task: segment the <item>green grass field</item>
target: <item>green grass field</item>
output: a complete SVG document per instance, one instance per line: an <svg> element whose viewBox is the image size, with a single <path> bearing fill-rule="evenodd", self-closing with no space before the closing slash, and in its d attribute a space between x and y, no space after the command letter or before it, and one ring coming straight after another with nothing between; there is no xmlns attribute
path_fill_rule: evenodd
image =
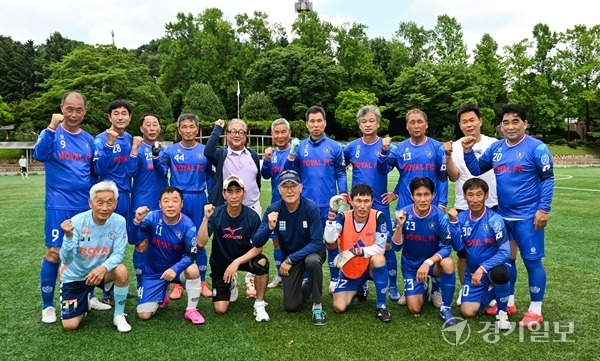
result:
<svg viewBox="0 0 600 361"><path fill-rule="evenodd" d="M295 315L283 312L281 288L268 290L266 298L271 321L264 323L255 323L252 313L253 300L241 298L231 305L229 314L218 316L212 311L210 299L200 299L199 307L207 321L205 325L195 326L183 319L186 300L172 301L168 309L159 311L149 322L139 322L135 316L135 300L128 300L126 307L133 330L127 334L120 334L112 324L112 311L93 311L84 319L82 327L74 332L63 332L59 322L50 326L41 322L39 283L40 262L43 256L44 176L35 174L30 181L22 181L20 176L0 176L0 232L2 236L0 272L2 276L1 289L4 301L0 309L1 335L0 360L213 360L398 360L402 359L461 360L598 360L600 325L600 310L595 303L599 296L598 287L600 280L599 234L600 168L557 168L554 203L546 233L546 252L545 265L548 276L546 299L543 309L547 328L536 331L517 329L506 335L494 335L491 330L481 331L493 318L483 315L468 321L469 338L462 336L455 345L455 335L443 330L434 306L426 305L420 317L411 316L406 309L396 304L388 304L394 321L385 325L374 317L374 295L370 295L366 303L358 303L347 314L333 314L330 295L324 293L324 307L328 317L326 327L314 327L309 306ZM519 312L510 321L518 321L529 305L526 274L520 259L516 300ZM270 195L270 185L264 181L262 198L266 207ZM268 257L272 258L270 242L264 249ZM128 249L127 266L131 264L131 249ZM460 315L458 307L453 306L455 315ZM389 183L396 182L395 171Z"/></svg>

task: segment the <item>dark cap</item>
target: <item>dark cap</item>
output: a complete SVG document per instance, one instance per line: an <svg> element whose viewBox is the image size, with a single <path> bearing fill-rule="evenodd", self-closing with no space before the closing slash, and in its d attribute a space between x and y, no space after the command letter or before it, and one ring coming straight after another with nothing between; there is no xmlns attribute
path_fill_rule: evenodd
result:
<svg viewBox="0 0 600 361"><path fill-rule="evenodd" d="M291 182L296 185L301 184L301 179L299 175L296 171L292 170L285 170L280 174L278 182L278 186L282 186L283 184L287 182Z"/></svg>
<svg viewBox="0 0 600 361"><path fill-rule="evenodd" d="M229 186L233 184L238 186L243 189L245 188L243 180L239 177L235 175L232 175L225 179L225 181L223 183L223 190L226 190Z"/></svg>

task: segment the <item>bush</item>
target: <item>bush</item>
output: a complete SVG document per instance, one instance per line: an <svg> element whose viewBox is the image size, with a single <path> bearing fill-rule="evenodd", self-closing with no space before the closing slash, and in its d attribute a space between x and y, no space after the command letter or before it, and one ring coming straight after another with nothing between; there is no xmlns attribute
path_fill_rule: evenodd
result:
<svg viewBox="0 0 600 361"><path fill-rule="evenodd" d="M560 138L553 141L547 143L549 144L558 145L565 145L567 143L564 139Z"/></svg>
<svg viewBox="0 0 600 361"><path fill-rule="evenodd" d="M394 135L396 136L392 136L392 142L397 142L395 143L403 141L408 138L401 135Z"/></svg>
<svg viewBox="0 0 600 361"><path fill-rule="evenodd" d="M562 136L555 134L550 134L546 136L546 142L548 143L555 144L554 142L558 140L562 140L563 138Z"/></svg>
<svg viewBox="0 0 600 361"><path fill-rule="evenodd" d="M569 147L573 149L576 149L578 145L577 144L576 142L570 142L566 145Z"/></svg>

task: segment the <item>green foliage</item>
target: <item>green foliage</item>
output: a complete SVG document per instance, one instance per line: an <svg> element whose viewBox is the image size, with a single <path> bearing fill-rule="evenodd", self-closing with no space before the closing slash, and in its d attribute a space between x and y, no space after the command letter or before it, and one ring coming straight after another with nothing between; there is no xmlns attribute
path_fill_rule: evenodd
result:
<svg viewBox="0 0 600 361"><path fill-rule="evenodd" d="M441 136L437 139L442 142L453 141L456 139L455 132L456 126L453 124L448 124L448 125L444 127Z"/></svg>
<svg viewBox="0 0 600 361"><path fill-rule="evenodd" d="M268 95L263 92L255 92L246 97L240 111L241 117L246 120L274 120L280 117L277 109Z"/></svg>
<svg viewBox="0 0 600 361"><path fill-rule="evenodd" d="M209 121L213 123L218 119L223 119L227 117L224 106L218 96L214 92L211 86L207 84L194 83L189 88L183 99L183 106L182 113L193 113L197 115L199 119Z"/></svg>
<svg viewBox="0 0 600 361"><path fill-rule="evenodd" d="M23 43L12 40L12 38L0 35L0 96L5 101L10 103L29 98L36 90L36 68L34 63L35 57L35 48L32 40Z"/></svg>
<svg viewBox="0 0 600 361"><path fill-rule="evenodd" d="M2 97L0 97L0 125L5 125L12 124L14 120L14 117L11 111L11 107L6 103L2 100Z"/></svg>
<svg viewBox="0 0 600 361"><path fill-rule="evenodd" d="M357 92L351 89L349 90L339 92L336 98L338 105L335 114L337 124L347 131L351 134L360 134L357 123L357 113L363 106L370 105L378 106L381 113L385 112L386 107L384 106L379 107L378 104L379 101L375 94L362 90ZM389 120L382 118L380 121L379 133L384 134L387 130L389 126Z"/></svg>

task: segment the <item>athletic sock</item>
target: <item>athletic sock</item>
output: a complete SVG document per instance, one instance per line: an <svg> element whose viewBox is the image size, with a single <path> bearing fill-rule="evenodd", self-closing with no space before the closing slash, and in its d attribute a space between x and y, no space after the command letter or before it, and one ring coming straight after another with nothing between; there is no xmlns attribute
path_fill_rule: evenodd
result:
<svg viewBox="0 0 600 361"><path fill-rule="evenodd" d="M194 279L192 280L186 280L185 287L187 291L188 296L187 309L197 309L198 301L200 297L201 285L201 279Z"/></svg>
<svg viewBox="0 0 600 361"><path fill-rule="evenodd" d="M536 314L541 315L542 313L542 302L540 301L533 301L530 303L529 310L529 311L533 312Z"/></svg>
<svg viewBox="0 0 600 361"><path fill-rule="evenodd" d="M510 296L509 297L510 287L510 283L508 282L506 283L501 285L497 284L494 285L494 289L495 297L497 301L498 310L502 311L506 311L508 303Z"/></svg>
<svg viewBox="0 0 600 361"><path fill-rule="evenodd" d="M432 276L431 279L431 293L438 292L439 292L440 288L440 279L441 278Z"/></svg>
<svg viewBox="0 0 600 361"><path fill-rule="evenodd" d="M397 281L397 259L396 254L394 250L390 249L390 250L385 251L384 255L386 259L386 265L388 274L389 282L389 287L393 287L398 288Z"/></svg>
<svg viewBox="0 0 600 361"><path fill-rule="evenodd" d="M335 249L327 249L328 257L328 261L330 273L330 280L333 282L337 282L339 275L339 270L338 268L333 266L333 262L335 258L339 253L339 248L336 247Z"/></svg>
<svg viewBox="0 0 600 361"><path fill-rule="evenodd" d="M129 290L129 285L121 287L119 286L114 286L114 299L115 303L114 308L114 316L118 316L119 315L124 314L124 310L128 292Z"/></svg>
<svg viewBox="0 0 600 361"><path fill-rule="evenodd" d="M530 298L532 302L539 302L543 301L545 292L546 284L546 273L542 263L542 259L532 260L527 260L523 259L524 263L528 273L528 279L530 294Z"/></svg>
<svg viewBox="0 0 600 361"><path fill-rule="evenodd" d="M376 292L376 308L380 308L385 307L386 303L386 294L385 290L388 283L387 274L388 269L386 265L378 267L374 267L373 272L373 280L375 284Z"/></svg>
<svg viewBox="0 0 600 361"><path fill-rule="evenodd" d="M205 248L203 248L197 252L196 259L196 264L198 265L200 272L200 280L202 281L206 281L207 265L207 252Z"/></svg>
<svg viewBox="0 0 600 361"><path fill-rule="evenodd" d="M274 249L273 252L273 256L277 272L277 276L280 277L281 277L280 271L280 267L283 260L282 251L279 249Z"/></svg>
<svg viewBox="0 0 600 361"><path fill-rule="evenodd" d="M56 283L59 268L60 264L51 262L44 257L40 272L40 287L42 299L42 309L49 307L54 306L54 291Z"/></svg>
<svg viewBox="0 0 600 361"><path fill-rule="evenodd" d="M509 294L511 297L508 304L510 306L514 305L515 285L516 285L517 277L517 273L516 260L514 259L509 259L509 264L510 266L509 270L510 280L510 289Z"/></svg>
<svg viewBox="0 0 600 361"><path fill-rule="evenodd" d="M140 252L134 249L132 257L133 266L135 271L136 279L136 287L138 290L141 286L143 277L143 270L145 265L146 259L146 252Z"/></svg>
<svg viewBox="0 0 600 361"><path fill-rule="evenodd" d="M442 273L440 280L440 284L442 292L442 304L450 308L452 301L455 289L456 276L454 272L450 273Z"/></svg>

